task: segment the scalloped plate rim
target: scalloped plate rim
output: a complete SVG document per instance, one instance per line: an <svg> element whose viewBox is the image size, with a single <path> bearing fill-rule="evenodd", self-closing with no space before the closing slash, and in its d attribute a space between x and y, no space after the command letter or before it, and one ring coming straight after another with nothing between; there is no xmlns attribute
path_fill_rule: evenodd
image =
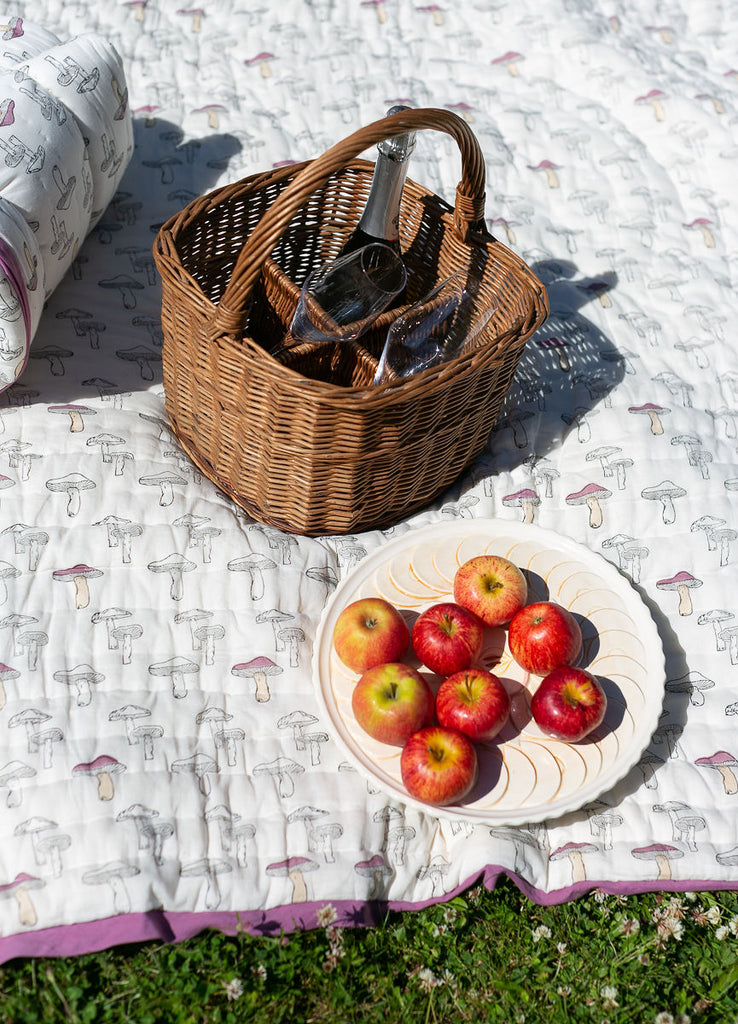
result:
<svg viewBox="0 0 738 1024"><path fill-rule="evenodd" d="M617 785L638 762L657 727L665 689L665 655L657 626L650 611L631 581L600 553L558 532L537 525L486 517L450 522L440 521L409 529L397 537L392 537L366 556L342 578L324 606L316 633L312 656L312 680L321 710L330 724L334 739L357 772L391 798L433 817L496 826L524 825L553 820L580 809ZM340 728L340 714L333 710L324 688L321 667L321 657L329 656L332 646L332 630L348 591L359 588L375 570L405 548L432 537L439 532L455 536L460 542L468 539L465 534L485 533L492 541L504 537L531 542L573 555L603 579L608 588L633 601L633 613L650 659L655 661L653 679L649 676L649 690L654 689L650 717L642 715L627 758L622 756L590 784L551 806L543 804L496 812L463 805L440 807L425 804L406 793L400 783L390 787L359 758ZM328 680L325 688L332 690Z"/></svg>

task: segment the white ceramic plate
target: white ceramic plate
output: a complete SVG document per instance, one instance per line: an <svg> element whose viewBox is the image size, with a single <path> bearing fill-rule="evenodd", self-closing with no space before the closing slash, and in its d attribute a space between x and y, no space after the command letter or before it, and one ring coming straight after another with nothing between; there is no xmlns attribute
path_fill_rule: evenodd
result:
<svg viewBox="0 0 738 1024"><path fill-rule="evenodd" d="M658 723L664 693L665 665L662 643L650 613L633 586L603 557L557 533L517 522L480 519L431 524L393 539L365 559L341 581L326 607L319 625L313 657L313 674L319 700L350 763L391 797L437 816L495 825L527 824L553 818L582 807L615 785L637 763ZM454 572L465 560L485 552L503 555L523 569L529 584L529 601L550 599L568 608L580 621L584 642L583 664L598 677L608 696L608 710L602 726L579 743L571 744L546 737L530 718L530 698L540 679L525 672L511 659L504 629L486 629L481 664L500 677L512 698L510 722L492 743L477 746L480 769L477 785L461 804L437 809L408 796L400 776L400 749L373 741L354 721L350 698L358 676L341 664L331 645L336 618L347 604L365 596L381 596L403 611L410 627L418 613L433 604L451 599ZM441 680L423 670L433 686ZM411 652L406 661L419 667Z"/></svg>

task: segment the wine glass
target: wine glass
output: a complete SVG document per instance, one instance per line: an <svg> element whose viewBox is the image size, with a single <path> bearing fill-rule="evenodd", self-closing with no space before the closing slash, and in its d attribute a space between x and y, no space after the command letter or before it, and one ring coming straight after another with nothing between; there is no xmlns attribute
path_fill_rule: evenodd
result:
<svg viewBox="0 0 738 1024"><path fill-rule="evenodd" d="M406 269L400 256L390 247L380 243L371 243L321 266L312 272L304 282L296 310L287 333L276 350L282 351L302 344L353 340L364 333L381 313L386 310L406 286Z"/></svg>
<svg viewBox="0 0 738 1024"><path fill-rule="evenodd" d="M411 306L390 325L373 383L377 385L399 378L404 378L453 358L478 335L488 322L497 308L496 303L480 309L477 299L466 290L462 274L457 271L437 284L428 294Z"/></svg>

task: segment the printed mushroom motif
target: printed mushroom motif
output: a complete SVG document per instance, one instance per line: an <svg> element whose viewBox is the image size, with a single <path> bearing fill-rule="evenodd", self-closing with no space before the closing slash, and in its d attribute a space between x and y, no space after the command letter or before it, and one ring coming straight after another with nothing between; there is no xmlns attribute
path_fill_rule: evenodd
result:
<svg viewBox="0 0 738 1024"><path fill-rule="evenodd" d="M219 734L223 732L224 723L231 720L233 716L221 708L215 707L206 707L196 715L196 724L200 725L207 724L210 729L211 738L215 740Z"/></svg>
<svg viewBox="0 0 738 1024"><path fill-rule="evenodd" d="M279 718L277 722L277 728L282 729L292 728L293 734L293 740L296 750L300 751L306 749L305 734L305 727L318 723L318 719L313 715L309 713L298 709Z"/></svg>
<svg viewBox="0 0 738 1024"><path fill-rule="evenodd" d="M162 737L164 732L163 727L155 724L147 724L137 727L134 731L134 743L142 742L143 750L144 760L149 761L153 759L154 755L154 741Z"/></svg>
<svg viewBox="0 0 738 1024"><path fill-rule="evenodd" d="M149 666L148 670L151 675L161 677L169 677L171 681L173 698L180 699L187 697L187 689L185 676L191 674L199 672L200 667L197 663L183 657L178 656Z"/></svg>
<svg viewBox="0 0 738 1024"><path fill-rule="evenodd" d="M128 745L133 745L137 742L134 733L135 726L134 724L138 719L150 717L151 711L145 708L135 705L129 704L113 710L108 714L108 720L112 722L123 721L125 726Z"/></svg>
<svg viewBox="0 0 738 1024"><path fill-rule="evenodd" d="M441 896L445 894L444 878L450 869L450 864L442 855L437 854L426 864L417 871L417 876L418 880L422 881L426 879L430 879L432 887L432 897Z"/></svg>
<svg viewBox="0 0 738 1024"><path fill-rule="evenodd" d="M55 570L52 575L54 580L61 582L73 582L75 586L75 606L78 610L88 607L90 599L88 580L103 576L102 570L83 564L78 564L68 568Z"/></svg>
<svg viewBox="0 0 738 1024"><path fill-rule="evenodd" d="M139 639L143 634L143 627L138 623L124 623L112 630L112 635L119 644L121 651L121 664L126 665L131 664L133 641Z"/></svg>
<svg viewBox="0 0 738 1024"><path fill-rule="evenodd" d="M505 507L522 509L522 523L529 524L534 521L534 513L535 509L540 503L540 499L537 493L529 487L503 497L502 503Z"/></svg>
<svg viewBox="0 0 738 1024"><path fill-rule="evenodd" d="M102 462L110 465L113 461L113 454L111 451L111 445L119 445L125 443L125 438L109 433L103 433L90 438L86 440L86 445L90 447L98 446L100 450Z"/></svg>
<svg viewBox="0 0 738 1024"><path fill-rule="evenodd" d="M19 640L23 627L30 624L38 621L35 617L18 613L13 613L0 620L0 628L10 628L12 632L14 654L20 658L23 654L23 647L20 645Z"/></svg>
<svg viewBox="0 0 738 1024"><path fill-rule="evenodd" d="M668 480L664 480L660 484L645 488L641 492L641 496L647 500L660 501L662 506L662 520L665 525L674 524L676 517L676 512L674 500L682 497L687 493L685 489Z"/></svg>
<svg viewBox="0 0 738 1024"><path fill-rule="evenodd" d="M304 773L304 767L293 760L283 756L281 756L272 761L259 764L253 770L253 776L269 776L275 779L279 796L284 799L292 796L294 792L294 781L293 776Z"/></svg>
<svg viewBox="0 0 738 1024"><path fill-rule="evenodd" d="M392 877L394 870L385 861L381 854L377 854L366 860L357 862L354 866L355 873L362 877L373 879L373 884L367 898L368 900L386 898L386 880Z"/></svg>
<svg viewBox="0 0 738 1024"><path fill-rule="evenodd" d="M665 117L663 102L665 94L662 90L657 89L653 89L644 95L637 97L635 101L636 105L648 105L652 108L656 121L663 121Z"/></svg>
<svg viewBox="0 0 738 1024"><path fill-rule="evenodd" d="M140 804L134 804L117 814L115 821L119 822L132 821L137 830L138 848L141 852L151 849L153 837L153 819L159 816L159 811L147 808Z"/></svg>
<svg viewBox="0 0 738 1024"><path fill-rule="evenodd" d="M237 744L245 739L245 733L243 729L237 727L229 729L225 729L217 733L214 739L214 743L216 750L224 749L226 753L226 760L229 767L235 767L237 760Z"/></svg>
<svg viewBox="0 0 738 1024"><path fill-rule="evenodd" d="M17 825L14 830L14 836L30 836L34 853L34 860L41 867L45 862L43 855L38 846L38 838L42 832L54 830L58 828L57 822L40 816L34 816Z"/></svg>
<svg viewBox="0 0 738 1024"><path fill-rule="evenodd" d="M254 696L257 702L264 703L270 700L269 678L282 673L283 669L266 656L259 656L245 663L238 663L232 667L231 672L234 676L253 680L255 688Z"/></svg>
<svg viewBox="0 0 738 1024"><path fill-rule="evenodd" d="M738 765L738 760L731 754L723 750L718 750L712 755L696 759L694 763L699 766L707 767L718 772L721 777L725 795L735 795L738 791L738 780L734 771Z"/></svg>
<svg viewBox="0 0 738 1024"><path fill-rule="evenodd" d="M118 607L110 607L93 613L91 620L93 624L105 623L107 635L107 645L109 650L114 650L118 649L118 640L114 635L114 631L119 620L130 617L132 613L125 609Z"/></svg>
<svg viewBox="0 0 738 1024"><path fill-rule="evenodd" d="M507 51L507 52L491 60L492 65L504 66L512 77L519 77L519 72L518 63L525 59L520 53L513 51Z"/></svg>
<svg viewBox="0 0 738 1024"><path fill-rule="evenodd" d="M39 725L44 722L50 720L51 715L34 708L27 708L11 716L7 723L9 728L15 728L23 726L25 730L27 743L27 748L29 753L33 753L34 749L33 744L34 738L38 732Z"/></svg>
<svg viewBox="0 0 738 1024"><path fill-rule="evenodd" d="M493 839L500 839L512 843L514 848L514 855L513 872L521 877L531 870L526 855L526 847L533 848L539 848L539 844L533 835L523 829L512 827L492 827L488 832Z"/></svg>
<svg viewBox="0 0 738 1024"><path fill-rule="evenodd" d="M391 829L388 836L387 854L389 862L397 866L404 866L406 862L405 856L407 843L413 839L416 835L416 830L412 826L400 825L395 828Z"/></svg>
<svg viewBox="0 0 738 1024"><path fill-rule="evenodd" d="M695 853L697 849L696 832L706 828L706 821L703 816L695 814L689 805L680 801L668 801L662 804L653 805L653 811L657 813L665 813L669 816L672 827L672 838L675 842L680 841L685 842L689 849Z"/></svg>
<svg viewBox="0 0 738 1024"><path fill-rule="evenodd" d="M33 777L37 774L34 768L19 761L15 760L10 762L0 769L0 788L8 787L8 794L6 800L6 807L13 808L20 806L22 802L22 791L19 784L22 780Z"/></svg>
<svg viewBox="0 0 738 1024"><path fill-rule="evenodd" d="M129 895L125 883L126 879L137 875L141 872L137 866L120 861L116 861L88 871L82 877L83 883L89 885L106 885L110 887L113 899L113 909L116 914L130 914L131 907Z"/></svg>
<svg viewBox="0 0 738 1024"><path fill-rule="evenodd" d="M207 797L211 791L209 775L218 773L218 768L214 759L205 754L198 752L189 758L177 760L171 763L171 770L176 773L183 774L193 774L198 780L199 787L202 795Z"/></svg>
<svg viewBox="0 0 738 1024"><path fill-rule="evenodd" d="M183 865L180 870L180 874L183 878L192 877L206 879L206 888L205 905L210 910L215 910L220 905L221 899L220 887L218 881L218 875L232 872L232 865L225 860L214 858L204 858L188 865Z"/></svg>
<svg viewBox="0 0 738 1024"><path fill-rule="evenodd" d="M92 480L79 473L71 473L64 477L46 481L46 486L50 491L63 493L67 495L66 515L71 518L76 516L81 508L81 491L93 489L97 486Z"/></svg>
<svg viewBox="0 0 738 1024"><path fill-rule="evenodd" d="M47 411L52 414L63 415L68 415L70 419L70 433L80 432L84 430L84 422L83 417L86 415L96 415L96 411L88 406L77 404L66 404L64 405L52 405L47 407Z"/></svg>
<svg viewBox="0 0 738 1024"><path fill-rule="evenodd" d="M194 634L204 652L204 661L206 665L213 665L215 661L215 643L225 637L225 628L219 624L206 624L196 628Z"/></svg>
<svg viewBox="0 0 738 1024"><path fill-rule="evenodd" d="M306 857L290 857L283 861L270 864L266 869L266 874L272 877L287 877L292 885L291 903L300 903L307 902L308 898L307 886L304 877L306 873L316 871L319 867L318 863Z"/></svg>
<svg viewBox="0 0 738 1024"><path fill-rule="evenodd" d="M91 686L97 684L105 679L104 674L96 672L89 664L82 664L68 670L59 670L54 673L54 679L59 682L75 688L76 692L76 703L78 707L85 707L90 704L92 697Z"/></svg>
<svg viewBox="0 0 738 1024"><path fill-rule="evenodd" d="M595 844L583 842L570 842L553 851L548 859L552 862L567 859L571 867L572 884L586 881L587 877L586 867L584 863L584 854L596 852L597 848Z"/></svg>
<svg viewBox="0 0 738 1024"><path fill-rule="evenodd" d="M132 309L136 308L137 302L135 292L143 290L144 286L136 279L129 275L125 274L119 274L114 277L109 279L103 279L98 282L99 287L104 289L118 291L122 299L124 308L127 309Z"/></svg>
<svg viewBox="0 0 738 1024"><path fill-rule="evenodd" d="M170 599L177 601L183 598L183 573L196 570L196 564L178 553L173 553L160 560L148 563L148 569L154 573L167 573L170 578Z"/></svg>
<svg viewBox="0 0 738 1024"><path fill-rule="evenodd" d="M590 825L590 830L593 836L598 837L602 840L604 850L613 850L613 840L612 835L613 829L622 826L624 821L623 816L616 812L605 809L592 814L589 819Z"/></svg>
<svg viewBox="0 0 738 1024"><path fill-rule="evenodd" d="M603 516L601 502L611 497L612 492L603 486L591 482L579 491L567 495L565 500L568 505L575 506L586 504L589 510L589 526L594 529L599 528L603 522Z"/></svg>
<svg viewBox="0 0 738 1024"><path fill-rule="evenodd" d="M725 638L722 637L722 630L727 627L723 624L735 618L734 614L722 609L713 609L700 615L697 621L699 625L711 624L713 628L716 650L721 651L725 650L726 646Z"/></svg>
<svg viewBox="0 0 738 1024"><path fill-rule="evenodd" d="M126 771L126 766L110 755L101 754L91 762L77 764L72 770L74 775L81 776L96 777L98 785L98 798L102 801L109 801L113 799L115 792L113 780L113 775L122 773Z"/></svg>
<svg viewBox="0 0 738 1024"><path fill-rule="evenodd" d="M162 358L161 353L143 346L136 346L125 350L116 350L116 356L121 360L137 364L139 368L141 379L145 381L154 381L154 366L160 363Z"/></svg>
<svg viewBox="0 0 738 1024"><path fill-rule="evenodd" d="M337 822L326 822L318 825L310 831L309 842L309 849L322 855L325 863L335 863L334 841L343 835L343 827Z"/></svg>
<svg viewBox="0 0 738 1024"><path fill-rule="evenodd" d="M688 693L691 706L703 706L705 702L704 691L715 687L715 682L696 670L690 670L684 675L678 678L666 680L665 689L671 693Z"/></svg>
<svg viewBox="0 0 738 1024"><path fill-rule="evenodd" d="M663 434L663 425L660 417L671 412L671 410L665 407L651 403L647 403L642 405L629 407L628 412L636 415L643 414L649 417L651 433L655 436Z"/></svg>
<svg viewBox="0 0 738 1024"><path fill-rule="evenodd" d="M277 609L271 609L264 612L259 613L256 618L256 623L270 623L273 630L275 645L275 651L279 652L285 649L280 640L280 635L281 623L288 621L294 618L292 614L281 611Z"/></svg>
<svg viewBox="0 0 738 1024"><path fill-rule="evenodd" d="M5 684L19 677L21 673L17 670L0 662L0 709L5 706L6 700L6 693ZM11 726L12 719L7 723Z"/></svg>
<svg viewBox="0 0 738 1024"><path fill-rule="evenodd" d="M232 572L248 572L250 588L250 597L252 601L260 600L264 595L264 572L277 567L275 562L267 556L257 552L253 552L246 556L229 561L226 567Z"/></svg>
<svg viewBox="0 0 738 1024"><path fill-rule="evenodd" d="M62 732L59 728L53 727L52 728L36 733L29 743L30 751L34 753L39 752L41 753L42 768L46 770L52 767L53 759L53 744L63 741L64 737Z"/></svg>
<svg viewBox="0 0 738 1024"><path fill-rule="evenodd" d="M672 876L671 861L683 857L683 851L668 844L651 844L651 845L631 850L631 854L635 859L647 861L655 861L658 869L657 879L661 881L670 880Z"/></svg>
<svg viewBox="0 0 738 1024"><path fill-rule="evenodd" d="M714 228L714 222L706 218L701 217L695 219L688 223L684 223L683 226L686 230L696 230L700 231L704 243L707 248L715 248L715 237L711 228Z"/></svg>
<svg viewBox="0 0 738 1024"><path fill-rule="evenodd" d="M693 609L690 590L702 586L702 581L696 578L686 571L681 571L671 578L659 580L656 584L657 589L668 591L677 591L679 598L678 613L682 616L692 615Z"/></svg>
<svg viewBox="0 0 738 1024"><path fill-rule="evenodd" d="M186 485L187 481L176 473L171 471L165 471L161 473L139 478L139 484L143 486L156 486L160 488L159 506L166 507L172 504L174 500L174 495L173 486L179 484Z"/></svg>
<svg viewBox="0 0 738 1024"><path fill-rule="evenodd" d="M29 893L32 889L44 888L45 882L39 878L30 875L26 873L19 873L11 882L0 886L0 896L12 896L16 900L19 924L29 927L36 926L38 919L37 914Z"/></svg>
<svg viewBox="0 0 738 1024"><path fill-rule="evenodd" d="M214 612L201 609L191 609L184 612L178 612L175 616L174 620L177 624L184 622L189 623L192 646L192 650L200 650L202 645L201 640L194 634L202 621L213 617Z"/></svg>

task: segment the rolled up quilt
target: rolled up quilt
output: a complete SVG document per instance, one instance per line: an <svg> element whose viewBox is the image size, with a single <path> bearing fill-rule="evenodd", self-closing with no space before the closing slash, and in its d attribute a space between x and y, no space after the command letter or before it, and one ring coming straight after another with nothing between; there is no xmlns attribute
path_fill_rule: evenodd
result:
<svg viewBox="0 0 738 1024"><path fill-rule="evenodd" d="M66 274L84 238L98 221L116 191L133 151L133 129L122 62L113 45L92 32L63 43L49 32L20 18L5 18L0 30L0 231L0 391L17 380L24 367L40 315L39 307Z"/></svg>

